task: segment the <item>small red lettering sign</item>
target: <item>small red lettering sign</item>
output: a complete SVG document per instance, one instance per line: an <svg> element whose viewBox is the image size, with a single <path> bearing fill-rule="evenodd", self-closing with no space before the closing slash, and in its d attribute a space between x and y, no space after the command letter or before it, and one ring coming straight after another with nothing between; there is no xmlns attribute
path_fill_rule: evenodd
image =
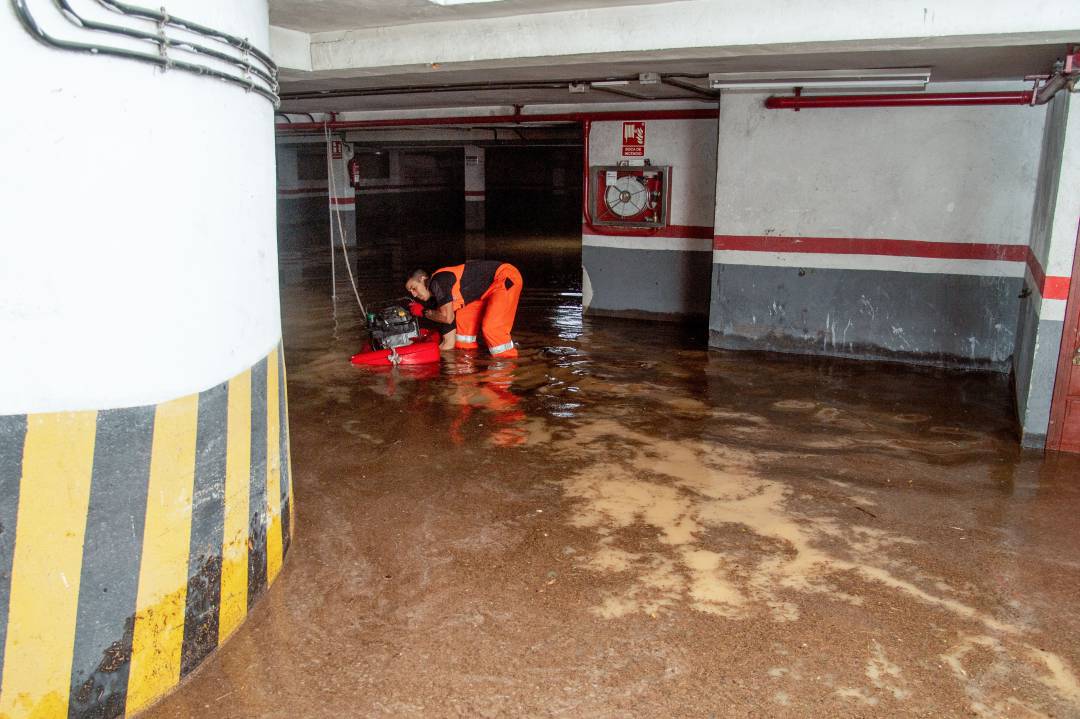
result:
<svg viewBox="0 0 1080 719"><path fill-rule="evenodd" d="M631 121L623 123L622 155L626 157L643 157L645 146L645 121Z"/></svg>

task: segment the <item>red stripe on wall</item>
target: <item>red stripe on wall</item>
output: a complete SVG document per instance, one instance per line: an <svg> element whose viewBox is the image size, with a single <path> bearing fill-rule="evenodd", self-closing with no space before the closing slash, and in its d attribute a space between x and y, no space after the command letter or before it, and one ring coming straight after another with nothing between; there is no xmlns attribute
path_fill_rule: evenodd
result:
<svg viewBox="0 0 1080 719"><path fill-rule="evenodd" d="M709 239L713 237L713 227L705 226L671 225L659 228L624 228L607 226L591 225L583 222L582 229L583 234L592 235L675 238L680 239Z"/></svg>
<svg viewBox="0 0 1080 719"><path fill-rule="evenodd" d="M1043 284L1041 293L1044 299L1068 301L1069 293L1071 285L1071 278L1059 276L1051 276L1046 278Z"/></svg>
<svg viewBox="0 0 1080 719"><path fill-rule="evenodd" d="M331 205L355 205L355 197L333 197L329 199Z"/></svg>
<svg viewBox="0 0 1080 719"><path fill-rule="evenodd" d="M715 235L713 249L720 250L824 254L849 254L962 260L993 260L1026 263L1044 299L1067 300L1071 281L1069 277L1047 276L1038 259L1028 246L984 243L960 243L868 238L837 238L754 235Z"/></svg>
<svg viewBox="0 0 1080 719"><path fill-rule="evenodd" d="M995 260L1022 262L1026 260L1028 253L1028 246L981 243L932 242L924 241L863 238L832 238L814 237L715 235L713 249L722 250L825 254L852 254L946 259Z"/></svg>
<svg viewBox="0 0 1080 719"><path fill-rule="evenodd" d="M1063 300L1068 299L1071 282L1071 278L1060 276L1046 276L1044 269L1033 251L1029 249L1026 260L1028 268L1041 294L1044 299Z"/></svg>
<svg viewBox="0 0 1080 719"><path fill-rule="evenodd" d="M464 194L467 197L485 197L485 191L465 191Z"/></svg>

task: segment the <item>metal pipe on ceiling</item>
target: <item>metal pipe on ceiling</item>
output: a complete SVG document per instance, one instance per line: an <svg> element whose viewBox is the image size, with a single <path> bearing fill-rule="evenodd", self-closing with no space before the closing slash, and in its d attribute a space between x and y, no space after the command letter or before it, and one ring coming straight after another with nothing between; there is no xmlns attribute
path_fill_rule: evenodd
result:
<svg viewBox="0 0 1080 719"><path fill-rule="evenodd" d="M278 127L280 132L321 132L327 127L332 130L408 127L443 126L481 126L534 123L581 123L586 121L627 120L718 119L718 109L614 111L532 114L427 117L332 121L324 123L295 123Z"/></svg>
<svg viewBox="0 0 1080 719"><path fill-rule="evenodd" d="M1025 78L1036 82L1030 91L1004 92L911 93L895 94L828 95L810 96L801 95L797 87L795 96L773 96L766 99L765 107L769 109L790 109L794 110L824 108L941 106L1025 105L1032 106L1047 104L1059 91L1075 92L1080 81L1080 50L1073 46L1066 57L1057 61L1050 74Z"/></svg>
<svg viewBox="0 0 1080 719"><path fill-rule="evenodd" d="M625 89L621 93L602 83L626 82L628 86L639 82L638 75L622 77L606 77L586 79L532 80L453 83L430 85L414 85L344 89L312 90L281 93L282 100L322 100L336 98L371 97L417 94L464 92L543 90L569 90L571 85L591 85L593 90L629 94ZM660 84L668 84L691 92L694 96L661 98L669 101L678 99L716 101L718 94L695 85L689 80L706 78L707 74L679 73L669 75L659 74ZM657 99L644 96L638 99ZM592 86L593 82L602 84L598 86Z"/></svg>
<svg viewBox="0 0 1080 719"><path fill-rule="evenodd" d="M944 93L907 93L885 94L771 96L765 100L765 108L770 109L790 109L794 110L830 108L943 106L1023 105L1032 105L1033 91L1018 91L1016 92L966 92Z"/></svg>

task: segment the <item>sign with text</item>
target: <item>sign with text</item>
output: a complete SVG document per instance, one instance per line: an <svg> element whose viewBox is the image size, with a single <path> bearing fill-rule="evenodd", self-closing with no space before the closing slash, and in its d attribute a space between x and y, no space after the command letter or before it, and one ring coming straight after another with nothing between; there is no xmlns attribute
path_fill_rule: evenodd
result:
<svg viewBox="0 0 1080 719"><path fill-rule="evenodd" d="M629 121L623 123L622 150L623 157L644 157L645 145L645 121Z"/></svg>
<svg viewBox="0 0 1080 719"><path fill-rule="evenodd" d="M343 155L343 149L342 142L338 140L334 140L332 143L332 159L342 159Z"/></svg>

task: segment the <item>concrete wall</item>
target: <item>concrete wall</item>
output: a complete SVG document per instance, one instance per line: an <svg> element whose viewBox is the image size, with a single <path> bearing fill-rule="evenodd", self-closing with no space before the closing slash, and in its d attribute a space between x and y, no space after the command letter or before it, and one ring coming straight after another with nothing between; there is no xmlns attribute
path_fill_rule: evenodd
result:
<svg viewBox="0 0 1080 719"><path fill-rule="evenodd" d="M20 69L6 77L6 102L22 111L0 113L1 196L0 236L6 239L0 274L0 712L3 717L114 717L138 711L170 691L236 628L280 568L292 527L275 239L273 105L255 92L177 70L165 73L133 61L47 48L28 34L8 3L0 13L0 63ZM266 1L175 0L168 11L267 46ZM132 42L76 28L50 3L29 3L45 28L65 38L131 48ZM84 2L78 8L108 22L118 22L114 13ZM153 33L154 23L125 20Z"/></svg>
<svg viewBox="0 0 1080 719"><path fill-rule="evenodd" d="M1050 414L1052 396L1080 219L1080 103L1063 92L1052 103L1047 113L1030 234L1031 251L1028 258L1025 276L1026 297L1021 301L1016 358L1016 402L1025 447L1042 447L1045 443Z"/></svg>
<svg viewBox="0 0 1080 719"><path fill-rule="evenodd" d="M328 205L328 178L325 174L321 179L299 179L297 158L298 153L317 151L325 155L325 142L310 142L304 143L278 143L276 148L277 164L277 230L279 249L284 252L300 250L306 247L326 245L329 224Z"/></svg>
<svg viewBox="0 0 1080 719"><path fill-rule="evenodd" d="M728 94L721 99L710 341L716 347L893 359L927 364L986 367L1008 372L1015 343L1044 110L1024 107L927 108L779 111L764 109L762 95Z"/></svg>
<svg viewBox="0 0 1080 719"><path fill-rule="evenodd" d="M413 148L383 148L389 156L389 176L384 178L363 178L356 192L358 247L367 248L382 244L389 238L445 232L460 233L465 229L466 204L465 179L467 172L462 147L417 147Z"/></svg>
<svg viewBox="0 0 1080 719"><path fill-rule="evenodd" d="M647 120L645 156L655 165L671 165L671 204L669 210L669 227L660 230L637 233L610 228L584 225L582 231L583 303L586 312L595 314L663 319L705 318L709 311L710 257L716 164L717 120ZM623 120L592 122L589 134L589 166L613 165L622 159Z"/></svg>

